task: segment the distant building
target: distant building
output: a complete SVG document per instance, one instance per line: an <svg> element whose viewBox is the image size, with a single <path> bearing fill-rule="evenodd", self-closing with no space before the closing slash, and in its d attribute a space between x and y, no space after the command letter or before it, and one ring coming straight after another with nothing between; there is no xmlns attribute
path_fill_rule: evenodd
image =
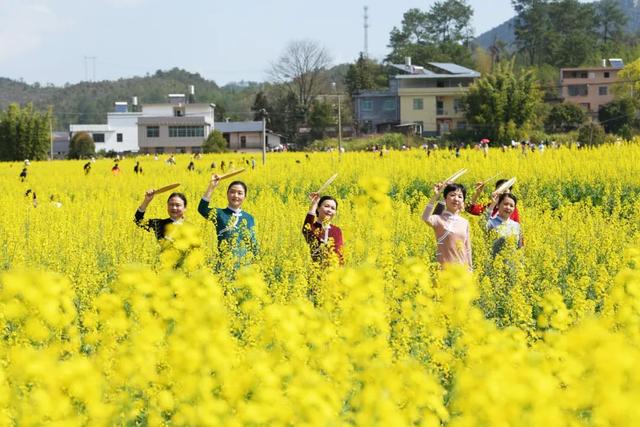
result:
<svg viewBox="0 0 640 427"><path fill-rule="evenodd" d="M68 155L69 151L69 147L70 137L68 132L64 132L54 131L53 134L53 140L52 151L53 159L65 159Z"/></svg>
<svg viewBox="0 0 640 427"><path fill-rule="evenodd" d="M227 142L229 150L240 151L257 151L262 150L262 121L245 121L243 122L220 122L216 124L216 130L222 133ZM267 148L272 150L282 147L281 136L267 129L265 137Z"/></svg>
<svg viewBox="0 0 640 427"><path fill-rule="evenodd" d="M87 132L93 136L97 152L102 151L107 152L111 151L119 153L130 152L155 153L193 153L200 152L202 144L214 127L214 116L215 104L198 103L188 104L185 94L169 94L167 103L143 105L141 112L130 112L127 102L114 102L114 111L107 114L107 124L78 124L70 125L70 137L79 132Z"/></svg>
<svg viewBox="0 0 640 427"><path fill-rule="evenodd" d="M406 58L405 64L392 64L400 73L390 78L389 89L384 91L363 91L354 95L355 113L360 129L366 133L393 130L411 129L422 135L441 135L455 129L462 129L467 127L462 100L470 85L481 76L479 72L451 63L429 63L424 66L412 65L411 58Z"/></svg>
<svg viewBox="0 0 640 427"><path fill-rule="evenodd" d="M617 82L617 75L624 65L622 59L614 59L604 60L603 58L601 66L597 67L565 68L561 68L560 73L561 98L566 102L576 104L582 107L590 114L592 118L597 120L598 112L601 107L611 102L615 99L612 88Z"/></svg>

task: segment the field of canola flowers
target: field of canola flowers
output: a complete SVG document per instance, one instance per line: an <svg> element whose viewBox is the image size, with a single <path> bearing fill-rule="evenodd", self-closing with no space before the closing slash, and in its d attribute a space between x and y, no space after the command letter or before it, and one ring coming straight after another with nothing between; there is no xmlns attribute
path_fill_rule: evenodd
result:
<svg viewBox="0 0 640 427"><path fill-rule="evenodd" d="M112 176L110 160L98 160L87 177L79 161L32 162L26 182L18 181L22 163L0 163L0 323L0 425L281 425L570 426L634 425L640 417L640 245L640 146L630 144L582 151L563 148L542 153L491 152L486 159L477 151L463 150L460 159L448 152L390 152L383 157L369 153L346 153L340 162L336 153L286 153L269 155L268 163L240 176L250 187L243 209L255 216L261 251L259 260L232 279L212 273L216 259L214 226L197 215L197 203L208 182L211 161L241 164L248 154L207 155L196 161L196 172L187 172L188 156L178 156L174 167L141 155L142 176L133 174L134 158L120 161L121 175ZM434 183L464 166L470 171L459 180L468 187L499 172L518 179L516 186L526 247L508 250L493 261L482 217L470 217L473 246L474 274L455 268L440 272L434 262L435 238L420 217ZM344 233L346 265L317 275L311 272L309 253L300 231L308 205L306 196L336 171L340 176L327 191L339 200L337 223ZM188 198L187 225L177 228L173 243L161 253L153 235L134 226L133 215L146 189L178 181ZM166 216L165 197L158 196L147 210L147 218ZM225 189L217 188L210 205L226 207ZM37 208L24 193L29 188L39 196ZM315 305L307 296L311 286L316 292ZM48 201L52 194L62 205Z"/></svg>

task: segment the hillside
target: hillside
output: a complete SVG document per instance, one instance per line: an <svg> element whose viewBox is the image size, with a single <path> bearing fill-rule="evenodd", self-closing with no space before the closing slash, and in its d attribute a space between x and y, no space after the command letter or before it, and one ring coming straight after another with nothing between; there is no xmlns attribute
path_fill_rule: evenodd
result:
<svg viewBox="0 0 640 427"><path fill-rule="evenodd" d="M216 103L228 115L234 118L246 118L260 85L256 83L237 84L220 87L214 82L204 79L201 75L176 68L166 71L157 70L153 75L121 79L115 81L83 82L63 87L49 86L45 87L38 84L31 85L5 78L0 78L0 110L4 110L11 103L25 104L31 102L38 110L45 110L52 106L55 115L55 130L67 130L70 123L106 123L106 113L113 110L113 103L118 100L131 102L132 96L137 96L139 104L162 102L166 100L166 95L170 93L188 93L189 85L195 85L195 102Z"/></svg>
<svg viewBox="0 0 640 427"><path fill-rule="evenodd" d="M515 40L514 28L515 24L515 16L507 21L488 31L478 36L474 41L480 46L487 50L496 40L501 40L506 43L508 49L511 50L515 48L514 44ZM626 29L628 33L635 34L640 32L640 0L617 0L621 10L627 16L628 20Z"/></svg>

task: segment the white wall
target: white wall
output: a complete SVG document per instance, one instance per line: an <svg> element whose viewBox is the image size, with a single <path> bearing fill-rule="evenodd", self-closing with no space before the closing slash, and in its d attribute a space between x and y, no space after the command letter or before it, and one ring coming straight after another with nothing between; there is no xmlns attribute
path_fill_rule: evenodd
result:
<svg viewBox="0 0 640 427"><path fill-rule="evenodd" d="M106 139L106 151L112 150L116 152L122 152L126 151L139 152L137 120L140 115L139 113L109 113L107 119L109 127L113 132L109 139ZM117 133L121 133L123 138L122 142L117 142Z"/></svg>

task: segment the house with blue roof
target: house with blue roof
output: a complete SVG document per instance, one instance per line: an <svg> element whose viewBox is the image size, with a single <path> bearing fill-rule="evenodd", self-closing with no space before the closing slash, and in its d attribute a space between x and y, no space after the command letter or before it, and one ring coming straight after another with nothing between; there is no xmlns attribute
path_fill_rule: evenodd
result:
<svg viewBox="0 0 640 427"><path fill-rule="evenodd" d="M464 114L463 99L470 85L481 76L478 72L456 64L431 62L423 66L413 65L408 57L403 64L391 64L399 73L390 78L389 89L384 91L363 91L353 96L355 113L360 129L366 133L410 129L423 136L438 136L449 132L454 129L465 129L467 124Z"/></svg>

